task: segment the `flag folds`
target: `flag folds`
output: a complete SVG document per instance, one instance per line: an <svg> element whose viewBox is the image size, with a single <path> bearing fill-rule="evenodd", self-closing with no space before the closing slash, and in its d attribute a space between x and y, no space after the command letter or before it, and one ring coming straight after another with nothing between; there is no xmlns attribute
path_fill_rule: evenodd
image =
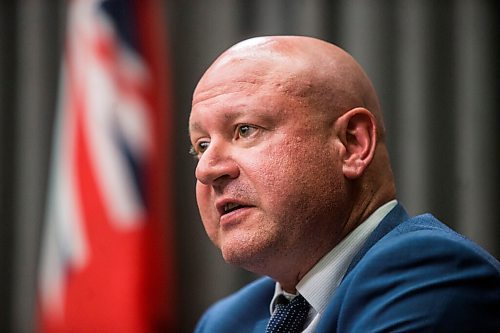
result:
<svg viewBox="0 0 500 333"><path fill-rule="evenodd" d="M171 131L165 45L165 29L161 20L162 11L157 0L73 0L68 3L67 31L55 132L48 201L41 252L39 282L39 326L41 332L151 332L172 330L174 323L172 233L170 214L169 178L170 171L168 143Z"/></svg>

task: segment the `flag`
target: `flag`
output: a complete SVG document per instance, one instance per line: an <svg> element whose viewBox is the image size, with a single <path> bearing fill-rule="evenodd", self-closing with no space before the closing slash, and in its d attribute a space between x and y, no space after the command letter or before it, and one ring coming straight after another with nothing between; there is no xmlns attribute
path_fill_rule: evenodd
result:
<svg viewBox="0 0 500 333"><path fill-rule="evenodd" d="M162 9L156 0L73 0L68 2L66 34L57 111L48 198L39 266L38 293L39 332L142 332L173 331L175 326L173 257L170 183L168 176L172 171L169 160L172 125L165 43L165 28L161 19Z"/></svg>

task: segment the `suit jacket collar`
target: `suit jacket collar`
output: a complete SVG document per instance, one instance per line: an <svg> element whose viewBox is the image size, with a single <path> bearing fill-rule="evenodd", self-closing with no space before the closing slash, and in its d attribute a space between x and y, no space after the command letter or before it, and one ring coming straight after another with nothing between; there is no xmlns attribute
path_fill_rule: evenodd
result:
<svg viewBox="0 0 500 333"><path fill-rule="evenodd" d="M404 221L410 218L403 206L399 204L391 210L375 229L369 237L360 251L356 254L347 270L347 271L343 278L352 270L371 247L376 243L383 237L392 230L398 225Z"/></svg>

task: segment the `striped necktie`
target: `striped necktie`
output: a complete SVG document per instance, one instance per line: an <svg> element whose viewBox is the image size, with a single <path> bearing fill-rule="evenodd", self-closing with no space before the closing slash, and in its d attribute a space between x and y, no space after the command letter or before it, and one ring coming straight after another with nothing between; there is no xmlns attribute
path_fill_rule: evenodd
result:
<svg viewBox="0 0 500 333"><path fill-rule="evenodd" d="M292 301L288 301L283 295L280 295L276 302L275 309L266 329L266 333L275 333L279 332L296 333L302 332L307 318L310 306L308 302L300 295L294 297Z"/></svg>

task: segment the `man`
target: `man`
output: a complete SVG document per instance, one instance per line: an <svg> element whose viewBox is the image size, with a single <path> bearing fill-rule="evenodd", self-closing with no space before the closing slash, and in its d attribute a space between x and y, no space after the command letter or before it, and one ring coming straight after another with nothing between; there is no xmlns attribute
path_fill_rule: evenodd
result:
<svg viewBox="0 0 500 333"><path fill-rule="evenodd" d="M205 229L227 262L266 276L214 305L198 323L197 332L302 332L449 331L500 332L500 264L482 249L451 230L430 215L410 218L396 200L396 192L385 141L385 131L377 96L366 74L351 56L334 45L309 37L277 36L256 38L239 43L221 55L203 76L195 90L189 125L193 153L198 157L196 194L199 209Z"/></svg>

